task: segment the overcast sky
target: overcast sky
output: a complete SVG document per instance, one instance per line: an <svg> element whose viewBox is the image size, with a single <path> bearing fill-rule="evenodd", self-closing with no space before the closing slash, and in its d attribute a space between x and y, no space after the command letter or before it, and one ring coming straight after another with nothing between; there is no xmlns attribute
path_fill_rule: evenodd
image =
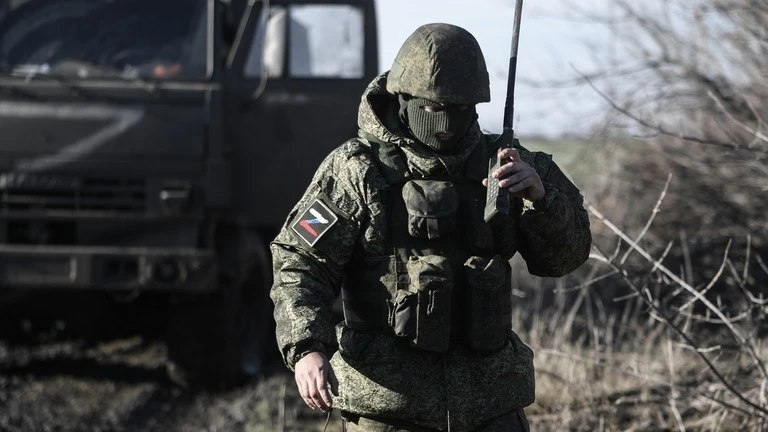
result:
<svg viewBox="0 0 768 432"><path fill-rule="evenodd" d="M586 45L587 41L602 48L607 47L610 39L606 29L569 20L565 0L528 0L524 5L518 60L518 83L516 87L515 128L518 135L547 135L553 137L570 131L579 133L588 130L599 118L599 112L605 107L593 91L583 88L551 89L530 85L532 81L560 80L577 76L576 69L587 73L596 66ZM478 40L483 50L491 77L492 102L478 106L481 126L490 131L501 130L506 87L507 64L509 58L514 10L514 0L379 0L377 4L380 50L380 67L382 71L388 70L402 43L420 25L432 22L443 22L458 25L470 31ZM606 9L610 3L606 0L580 0L579 5L589 4L591 8Z"/></svg>

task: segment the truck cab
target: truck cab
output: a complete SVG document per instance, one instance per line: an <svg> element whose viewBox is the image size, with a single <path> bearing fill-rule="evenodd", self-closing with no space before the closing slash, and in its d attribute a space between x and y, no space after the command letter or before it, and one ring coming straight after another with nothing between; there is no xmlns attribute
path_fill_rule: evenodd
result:
<svg viewBox="0 0 768 432"><path fill-rule="evenodd" d="M37 294L44 298L45 292L157 293L169 302L167 333L171 372L181 381L216 386L234 384L241 375L257 373L272 331L268 292L272 280L268 244L310 181L316 167L331 150L356 134L357 109L362 91L378 71L374 0L0 0L0 290Z"/></svg>

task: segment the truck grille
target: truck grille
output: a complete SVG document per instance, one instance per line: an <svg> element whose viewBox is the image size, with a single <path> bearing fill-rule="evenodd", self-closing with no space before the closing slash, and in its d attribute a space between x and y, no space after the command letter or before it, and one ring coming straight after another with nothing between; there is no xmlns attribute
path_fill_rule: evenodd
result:
<svg viewBox="0 0 768 432"><path fill-rule="evenodd" d="M4 212L57 211L144 213L146 209L146 187L144 180L134 179L84 178L12 173L0 174L0 209Z"/></svg>

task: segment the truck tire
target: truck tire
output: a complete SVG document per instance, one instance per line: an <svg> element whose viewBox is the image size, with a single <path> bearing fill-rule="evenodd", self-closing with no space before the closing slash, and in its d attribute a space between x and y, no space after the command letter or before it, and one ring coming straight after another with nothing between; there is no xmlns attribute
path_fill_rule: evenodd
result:
<svg viewBox="0 0 768 432"><path fill-rule="evenodd" d="M209 294L178 296L171 301L166 342L168 350L167 372L170 379L176 384L188 389L222 390L234 388L263 373L266 353L273 338L271 304L268 295L271 279L268 249L258 236L251 235L248 242L246 262L241 261L235 267L235 271L225 265L219 276L217 289ZM220 257L226 261L228 253L222 253ZM234 245L225 240L225 244Z"/></svg>

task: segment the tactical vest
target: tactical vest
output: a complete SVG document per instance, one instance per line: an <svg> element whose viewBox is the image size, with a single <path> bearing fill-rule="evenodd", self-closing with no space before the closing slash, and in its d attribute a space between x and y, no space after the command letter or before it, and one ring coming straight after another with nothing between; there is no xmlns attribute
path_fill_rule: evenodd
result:
<svg viewBox="0 0 768 432"><path fill-rule="evenodd" d="M444 174L421 179L409 171L402 149L392 144L370 141L373 158L388 182L386 214L388 218L385 248L392 254L381 256L368 256L360 250L348 267L342 298L346 325L359 330L379 332L408 340L411 345L424 350L443 352L452 344L461 344L476 350L492 351L503 347L511 326L511 290L510 267L506 259L498 254L492 227L483 221L486 189L481 183L487 174L487 144L482 140L465 164L465 171L459 175ZM522 207L521 201L513 200L518 207L518 215Z"/></svg>

